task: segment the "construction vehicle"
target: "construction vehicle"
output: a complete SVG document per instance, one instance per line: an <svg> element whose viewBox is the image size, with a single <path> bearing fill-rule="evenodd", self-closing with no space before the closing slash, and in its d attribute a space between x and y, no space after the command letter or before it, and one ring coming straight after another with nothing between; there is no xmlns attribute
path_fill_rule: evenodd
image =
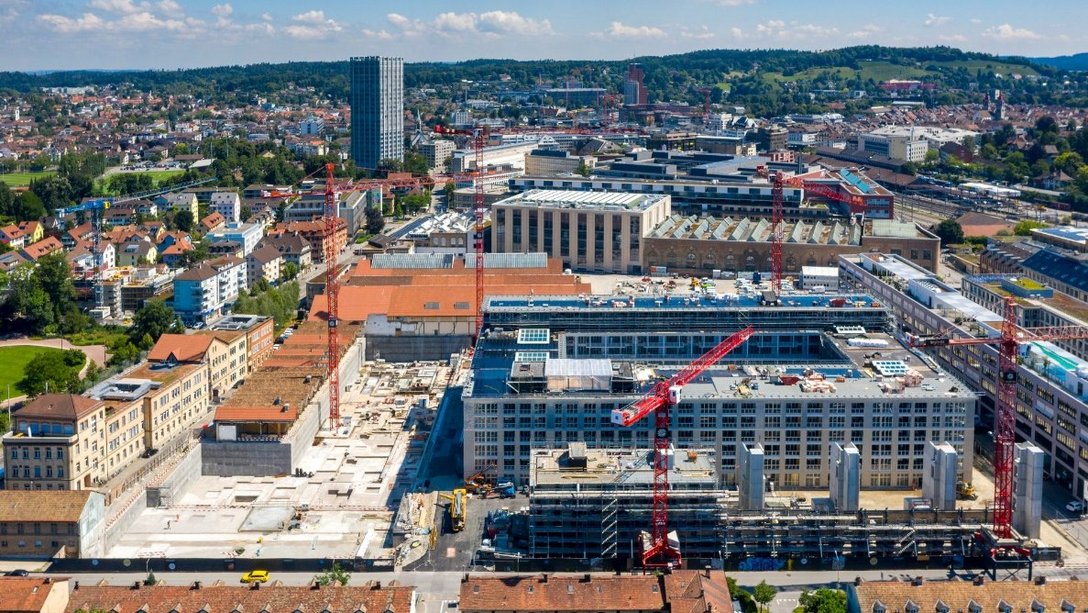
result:
<svg viewBox="0 0 1088 613"><path fill-rule="evenodd" d="M516 494L516 488L512 480L504 480L499 482L495 485L494 489L498 494L499 498L513 498Z"/></svg>
<svg viewBox="0 0 1088 613"><path fill-rule="evenodd" d="M463 488L458 488L453 490L452 494L440 493L439 496L449 501L450 503L447 508L448 515L450 519L452 532L460 532L464 530L466 521L467 509L467 490Z"/></svg>
<svg viewBox="0 0 1088 613"><path fill-rule="evenodd" d="M493 490L494 484L494 479L488 476L491 468L490 466L468 477L464 480L465 488L470 492L477 495L484 496L488 495Z"/></svg>
<svg viewBox="0 0 1088 613"><path fill-rule="evenodd" d="M957 497L962 500L978 500L978 495L972 484L961 481L957 483Z"/></svg>

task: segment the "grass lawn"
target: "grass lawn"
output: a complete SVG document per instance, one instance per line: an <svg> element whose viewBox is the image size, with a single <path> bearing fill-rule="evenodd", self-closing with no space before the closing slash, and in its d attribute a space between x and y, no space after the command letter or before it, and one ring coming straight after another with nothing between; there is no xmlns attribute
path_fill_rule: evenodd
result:
<svg viewBox="0 0 1088 613"><path fill-rule="evenodd" d="M41 171L39 172L28 172L8 173L0 174L0 182L6 183L10 187L28 186L32 180L51 176L56 173L52 171Z"/></svg>
<svg viewBox="0 0 1088 613"><path fill-rule="evenodd" d="M186 170L154 170L150 171L146 171L139 174L150 175L152 179L157 184L161 182L184 174Z"/></svg>
<svg viewBox="0 0 1088 613"><path fill-rule="evenodd" d="M61 352L62 350L54 348L31 346L2 346L0 350L0 399L4 399L21 394L14 386L23 376L25 366L36 356L49 352Z"/></svg>

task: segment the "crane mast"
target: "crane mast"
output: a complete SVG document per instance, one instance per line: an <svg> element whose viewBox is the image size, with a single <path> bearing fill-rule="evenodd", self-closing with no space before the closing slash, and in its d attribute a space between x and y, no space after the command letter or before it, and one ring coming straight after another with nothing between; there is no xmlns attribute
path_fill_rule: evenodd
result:
<svg viewBox="0 0 1088 613"><path fill-rule="evenodd" d="M650 413L654 414L652 513L649 543L642 542L642 565L649 568L678 566L682 560L681 550L669 542L668 537L669 447L671 443L671 409L679 402L682 388L699 376L715 363L748 340L754 333L754 329L749 326L723 340L672 377L655 385L647 396L621 409L614 409L611 414L612 423L628 427L639 422Z"/></svg>
<svg viewBox="0 0 1088 613"><path fill-rule="evenodd" d="M993 532L1000 538L1005 539L1013 537L1012 523L1014 511L1013 504L1015 480L1015 433L1018 368L1017 359L1020 345L1026 342L1088 339L1088 329L1080 327L1024 328L1016 323L1016 300L1010 296L1005 298L1003 318L999 338L950 338L943 336L915 336L909 338L909 344L913 347L925 348L970 345L994 345L998 348L997 395L994 435L995 449L993 465L994 473Z"/></svg>
<svg viewBox="0 0 1088 613"><path fill-rule="evenodd" d="M330 163L326 165L326 178L324 220L325 228L324 255L326 267L325 287L327 303L327 378L329 393L329 414L330 426L334 429L338 428L340 421L339 403L340 399L339 372L339 341L337 328L338 322L338 282L336 278L338 254L335 238L338 224L337 200L334 182L334 164Z"/></svg>

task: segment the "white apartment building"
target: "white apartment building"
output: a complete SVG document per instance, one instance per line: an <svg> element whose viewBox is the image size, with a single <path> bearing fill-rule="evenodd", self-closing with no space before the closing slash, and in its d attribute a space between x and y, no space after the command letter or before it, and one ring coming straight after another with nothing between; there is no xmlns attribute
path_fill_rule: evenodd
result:
<svg viewBox="0 0 1088 613"><path fill-rule="evenodd" d="M241 199L238 193L234 192L216 192L212 194L208 209L213 212L218 212L228 223L240 221L241 209Z"/></svg>

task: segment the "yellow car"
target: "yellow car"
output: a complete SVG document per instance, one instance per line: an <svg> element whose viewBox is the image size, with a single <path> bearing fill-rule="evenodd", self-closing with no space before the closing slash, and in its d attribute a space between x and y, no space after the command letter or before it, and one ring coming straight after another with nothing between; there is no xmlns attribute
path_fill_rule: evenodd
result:
<svg viewBox="0 0 1088 613"><path fill-rule="evenodd" d="M256 570L245 573L241 578L241 583L264 583L269 581L269 572L265 570Z"/></svg>

